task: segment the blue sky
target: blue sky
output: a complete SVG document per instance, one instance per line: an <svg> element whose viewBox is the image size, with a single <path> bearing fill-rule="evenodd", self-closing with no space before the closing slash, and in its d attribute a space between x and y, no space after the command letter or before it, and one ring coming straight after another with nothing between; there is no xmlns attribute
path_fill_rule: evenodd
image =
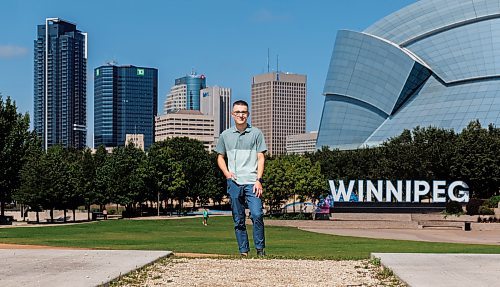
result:
<svg viewBox="0 0 500 287"><path fill-rule="evenodd" d="M308 78L307 119L306 127L308 131L318 130L324 100L322 93L325 79L337 31L341 29L361 31L381 18L410 4L416 0L321 0L309 1L289 0L285 1L271 0L266 1L220 0L207 1L197 0L168 1L94 0L79 1L39 0L2 1L0 12L0 90L4 97L9 96L15 100L19 111L33 113L33 41L36 36L36 25L44 24L45 18L58 17L77 24L78 29L88 33L87 119L89 144L93 131L93 69L112 60L121 65L131 65L153 67L159 69L159 113L163 112L162 106L166 96L175 79L190 73L193 69L199 74L205 74L209 86L217 85L233 89L233 99L250 100L250 85L252 76L267 71L267 51L270 50L270 69L276 71L276 58L279 57L279 71L306 74Z"/></svg>

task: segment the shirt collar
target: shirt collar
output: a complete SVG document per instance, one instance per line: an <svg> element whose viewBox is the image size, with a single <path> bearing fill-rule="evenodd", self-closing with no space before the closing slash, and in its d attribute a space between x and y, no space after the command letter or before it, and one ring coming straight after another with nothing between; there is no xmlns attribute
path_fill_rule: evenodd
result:
<svg viewBox="0 0 500 287"><path fill-rule="evenodd" d="M243 132L243 133L247 133L251 131L252 126L251 125L247 123L247 127L246 128ZM237 133L235 132L239 133L239 130L235 127L237 126L233 126L233 133Z"/></svg>

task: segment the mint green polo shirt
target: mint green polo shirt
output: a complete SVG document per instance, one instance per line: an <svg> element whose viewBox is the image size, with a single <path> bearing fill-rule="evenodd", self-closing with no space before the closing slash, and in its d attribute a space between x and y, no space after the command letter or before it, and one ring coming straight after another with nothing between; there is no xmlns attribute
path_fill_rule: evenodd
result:
<svg viewBox="0 0 500 287"><path fill-rule="evenodd" d="M239 184L254 184L257 179L257 169L258 161L257 154L267 152L267 147L262 132L257 128L247 125L247 127L244 131L240 133L235 126L224 131L220 136L215 151L220 154L227 156L228 162L228 170L235 174L236 178L235 182Z"/></svg>

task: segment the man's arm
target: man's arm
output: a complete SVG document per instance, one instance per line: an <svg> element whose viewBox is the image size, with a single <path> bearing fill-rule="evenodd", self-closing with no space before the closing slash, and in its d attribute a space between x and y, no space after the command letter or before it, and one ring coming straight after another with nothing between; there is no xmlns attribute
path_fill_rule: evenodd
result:
<svg viewBox="0 0 500 287"><path fill-rule="evenodd" d="M228 169L224 157L224 155L220 154L218 154L217 161L218 167L220 168L224 175L227 179L231 179L235 178L235 176L231 171L230 173Z"/></svg>
<svg viewBox="0 0 500 287"><path fill-rule="evenodd" d="M257 153L258 164L257 169L257 178L262 178L264 170L265 158L265 157L264 153L259 153L261 152Z"/></svg>
<svg viewBox="0 0 500 287"><path fill-rule="evenodd" d="M264 170L265 158L265 157L264 153L260 152L258 153L257 154L257 161L258 159L257 168L257 178L262 178ZM256 181L253 188L253 192L255 193L257 197L260 197L262 195L263 189L262 184L260 181Z"/></svg>

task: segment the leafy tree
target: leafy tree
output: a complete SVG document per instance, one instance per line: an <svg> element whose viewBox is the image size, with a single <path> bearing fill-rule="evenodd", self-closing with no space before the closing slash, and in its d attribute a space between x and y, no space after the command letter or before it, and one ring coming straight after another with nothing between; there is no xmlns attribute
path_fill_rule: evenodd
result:
<svg viewBox="0 0 500 287"><path fill-rule="evenodd" d="M20 172L21 184L19 189L13 195L14 199L18 202L29 206L29 210L37 212L36 213L37 222L39 222L39 212L42 211L42 202L45 197L43 183L44 185L45 178L39 175L44 174L42 159L43 153L41 141L37 138L28 148L25 158L25 163Z"/></svg>
<svg viewBox="0 0 500 287"><path fill-rule="evenodd" d="M202 142L185 137L174 137L158 143L157 144L161 146L166 146L170 148L172 152L171 154L173 160L180 164L184 177L185 183L182 188L176 189L174 196L180 203L179 208L182 208L183 202L190 199L194 207L201 195L205 193L207 189L214 188L209 186L214 182L213 178L213 172L209 172L214 167L209 154L205 149Z"/></svg>
<svg viewBox="0 0 500 287"><path fill-rule="evenodd" d="M417 177L422 173L419 156L415 147L413 137L410 130L404 130L401 135L390 139L382 144L382 152L383 154L380 160L380 168L381 170L380 175L384 178L389 180L400 179L411 179Z"/></svg>
<svg viewBox="0 0 500 287"><path fill-rule="evenodd" d="M69 203L72 199L75 188L75 180L73 175L71 174L72 170L68 160L69 152L60 145L56 145L50 147L42 157L41 161L44 178L41 183L44 198L41 203L43 208L49 210L52 223L54 219L53 214L53 209L65 210Z"/></svg>
<svg viewBox="0 0 500 287"><path fill-rule="evenodd" d="M64 207L64 219L66 222L66 209L72 210L73 214L73 221L75 221L75 210L81 205L85 204L85 199L88 194L86 192L92 192L92 183L93 179L92 174L92 170L88 171L84 169L87 167L92 168L91 163L86 162L87 166L83 166L84 162L84 155L86 154L87 160L91 159L91 155L90 150L87 149L85 154L83 150L78 150L70 147L67 151L65 159L67 163L69 175L68 182L69 189L65 190L63 201Z"/></svg>
<svg viewBox="0 0 500 287"><path fill-rule="evenodd" d="M327 179L325 179L321 171L321 167L319 161L313 164L308 158L301 157L298 163L297 172L298 176L296 186L296 192L302 202L309 199L315 204L320 197L325 195L329 193Z"/></svg>
<svg viewBox="0 0 500 287"><path fill-rule="evenodd" d="M271 210L278 210L289 198L297 196L303 201L307 199L314 201L327 192L327 182L321 173L320 162L312 163L309 157L297 155L283 155L267 161L264 176L264 184L265 190L263 197L266 203L270 206Z"/></svg>
<svg viewBox="0 0 500 287"><path fill-rule="evenodd" d="M144 191L144 176L141 172L141 166L145 160L145 153L140 149L136 148L133 144L126 145L128 146L114 148L111 156L106 160L104 165L98 169L99 171L100 182L105 184L106 189L109 193L109 197L110 201L126 206L127 212L132 213L134 212L135 203L141 203L145 200Z"/></svg>
<svg viewBox="0 0 500 287"><path fill-rule="evenodd" d="M93 196L88 198L89 210L91 204L98 204L101 206L110 203L111 198L111 194L108 188L108 182L112 179L108 179L109 171L108 169L109 165L105 163L110 160L110 156L103 145L100 145L93 156L94 176L95 179L94 184L94 192Z"/></svg>
<svg viewBox="0 0 500 287"><path fill-rule="evenodd" d="M500 133L498 129L490 125L488 129L484 129L478 121L473 121L462 131L458 137L456 147L457 151L453 159L452 172L454 176L463 180L468 183L472 193L472 197L481 198L488 198L498 193L500 182Z"/></svg>
<svg viewBox="0 0 500 287"><path fill-rule="evenodd" d="M213 181L212 183L208 185L211 189L209 191L209 196L213 201L218 203L220 207L223 200L227 193L226 190L227 186L227 182L225 177L220 169L217 164L217 159L218 155L215 151L209 154L210 160L211 164L212 162L211 171L213 172L213 176L211 177Z"/></svg>
<svg viewBox="0 0 500 287"><path fill-rule="evenodd" d="M451 168L452 160L455 154L456 135L453 130L447 130L440 128L433 127L423 128L417 127L411 131L406 130L398 137L393 138L383 144L383 156L381 162L382 177L393 179L410 179L415 178L428 180L441 179L451 179Z"/></svg>
<svg viewBox="0 0 500 287"><path fill-rule="evenodd" d="M285 161L283 157L278 157L266 160L265 171L263 177L265 183L264 186L264 191L262 195L262 198L269 207L271 212L275 212L280 210L282 204L286 202L293 194L289 188L287 181L284 181L286 172L286 168L284 165Z"/></svg>
<svg viewBox="0 0 500 287"><path fill-rule="evenodd" d="M81 194L83 203L86 207L88 215L88 220L91 220L90 213L90 206L95 203L96 203L98 195L97 182L97 169L95 157L89 148L82 151L78 163L79 172L79 176L77 183L77 188L79 189L79 193ZM95 154L99 153L99 148L98 150ZM105 149L103 153L106 153Z"/></svg>
<svg viewBox="0 0 500 287"><path fill-rule="evenodd" d="M25 161L25 155L29 145L35 138L34 133L28 132L29 124L29 118L28 114L22 114L17 112L17 108L14 102L8 96L5 102L4 102L0 93L0 216L4 216L5 208L5 203L12 201L12 194L20 185L20 171Z"/></svg>
<svg viewBox="0 0 500 287"><path fill-rule="evenodd" d="M185 176L180 162L175 161L172 148L161 142L160 143L156 143L151 146L148 152L148 160L147 181L152 187L153 192L158 195L159 200L163 201L167 201L185 189Z"/></svg>

